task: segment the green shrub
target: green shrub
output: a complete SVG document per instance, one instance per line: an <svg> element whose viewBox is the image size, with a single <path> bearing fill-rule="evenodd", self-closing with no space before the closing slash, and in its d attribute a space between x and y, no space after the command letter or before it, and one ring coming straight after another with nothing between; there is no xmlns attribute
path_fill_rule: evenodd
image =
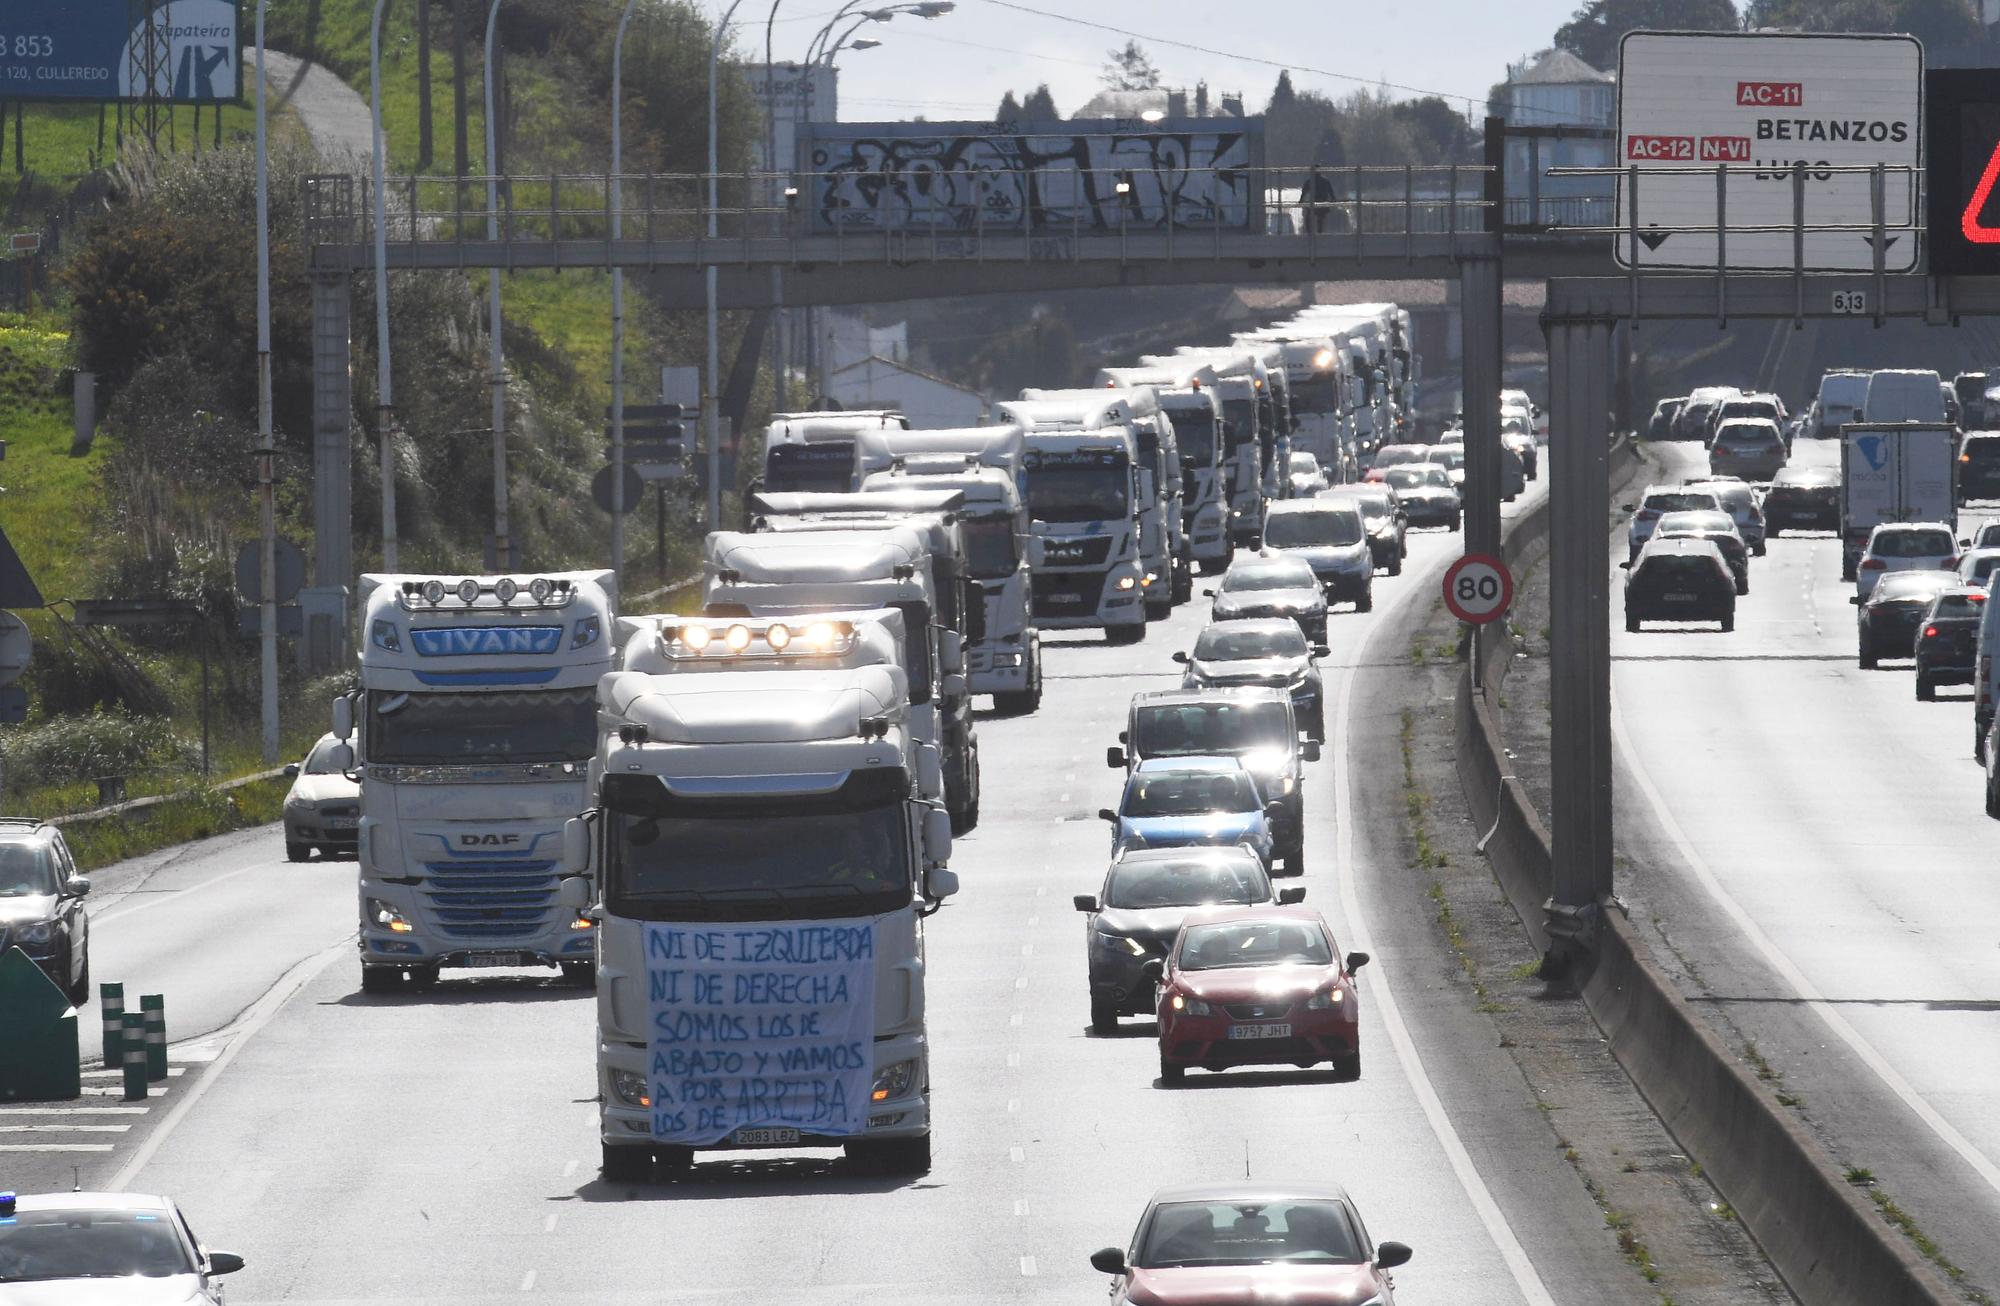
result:
<svg viewBox="0 0 2000 1306"><path fill-rule="evenodd" d="M17 790L115 777L127 777L153 771L199 767L199 747L173 733L167 721L99 710L88 715L58 718L36 728L11 732L0 738L0 762L4 762L8 786Z"/></svg>

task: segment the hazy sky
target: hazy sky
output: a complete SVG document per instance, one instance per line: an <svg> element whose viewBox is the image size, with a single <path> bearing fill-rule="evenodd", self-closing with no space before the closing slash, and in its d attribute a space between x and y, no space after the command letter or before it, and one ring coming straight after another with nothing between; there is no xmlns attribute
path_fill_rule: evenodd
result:
<svg viewBox="0 0 2000 1306"><path fill-rule="evenodd" d="M1206 79L1213 92L1242 91L1252 112L1262 109L1279 69L1230 55L1290 65L1296 86L1338 96L1362 86L1385 82L1480 100L1511 59L1543 46L1580 0L1393 0L1377 4L1308 0L1020 0L1025 7L1129 30L1146 46L1170 87ZM1021 95L1046 80L1062 113L1070 114L1095 91L1106 51L1124 43L1125 36L983 0L958 0L956 12L930 21L907 15L857 32L883 40L881 48L841 53L840 117L847 120L989 118L1006 89ZM778 59L796 59L841 5L834 0L781 0L774 47ZM766 3L750 0L736 16L753 24L738 35L761 56ZM1169 39L1207 48L1215 54L1167 45ZM866 0L865 8L893 2Z"/></svg>

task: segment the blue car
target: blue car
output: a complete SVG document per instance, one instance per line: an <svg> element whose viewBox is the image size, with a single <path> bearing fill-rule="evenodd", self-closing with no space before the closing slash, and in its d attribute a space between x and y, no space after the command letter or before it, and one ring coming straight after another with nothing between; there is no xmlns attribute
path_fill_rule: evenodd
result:
<svg viewBox="0 0 2000 1306"><path fill-rule="evenodd" d="M1274 856L1271 811L1252 776L1234 756L1178 756L1142 760L1129 777L1118 810L1101 809L1098 816L1113 825L1113 858L1131 849L1241 844L1257 854L1268 873Z"/></svg>

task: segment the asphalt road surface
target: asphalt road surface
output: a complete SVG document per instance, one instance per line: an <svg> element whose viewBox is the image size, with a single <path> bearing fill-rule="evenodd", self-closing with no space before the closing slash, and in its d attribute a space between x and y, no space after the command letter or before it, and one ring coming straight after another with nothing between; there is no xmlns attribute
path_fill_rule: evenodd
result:
<svg viewBox="0 0 2000 1306"><path fill-rule="evenodd" d="M1738 1049L1751 1043L1843 1165L1861 1168L1988 1292L2000 1282L2000 1071L2000 826L1983 813L1981 771L1973 759L1970 688L1941 686L1936 702L1917 702L1908 658L1858 669L1853 583L1841 581L1839 540L1830 534L1778 537L1751 567L1751 594L1739 600L1734 634L1694 626L1622 631L1614 572L1611 647L1616 718L1618 850L1634 864L1618 885L1637 922L1651 922L1681 961L1684 987L1723 1026ZM1704 468L1697 445L1655 445L1673 481ZM1835 444L1799 440L1794 462L1837 467ZM1627 555L1622 524L1610 542L1614 563Z"/></svg>
<svg viewBox="0 0 2000 1306"><path fill-rule="evenodd" d="M1364 1076L1345 1085L1320 1072L1193 1074L1179 1090L1159 1086L1150 1024L1101 1040L1088 1032L1082 921L1069 898L1099 888L1109 840L1094 811L1112 800L1119 779L1102 764L1132 691L1176 683L1170 652L1189 645L1207 606L1198 600L1134 648L1054 636L1043 710L1033 718L981 721L986 789L982 827L955 848L964 890L929 928L931 1035L938 1132L933 1173L917 1183L861 1177L824 1154L704 1161L680 1183L606 1185L597 1175L591 996L532 973L451 977L428 994L363 997L351 949L352 863L286 865L275 828L220 840L100 877L97 976L168 995L181 1071L142 1114L7 1116L42 1127L28 1146L100 1149L22 1152L6 1159L20 1188L115 1185L176 1195L204 1240L249 1258L229 1286L232 1303L448 1302L1049 1302L1086 1300L1104 1287L1086 1255L1126 1239L1147 1195L1161 1184L1236 1177L1338 1179L1357 1196L1374 1238L1411 1242L1416 1258L1397 1274L1402 1302L1544 1303L1627 1299L1638 1286L1560 1152L1534 1094L1476 1013L1396 847L1400 811L1357 806L1348 769L1399 767L1397 713L1351 692L1359 668L1401 662L1401 623L1431 601L1458 537L1416 533L1403 577L1376 579L1376 611L1332 619L1327 756L1308 775L1308 902L1329 915L1341 946L1375 954L1361 980ZM99 1110L122 1106L100 1078Z"/></svg>

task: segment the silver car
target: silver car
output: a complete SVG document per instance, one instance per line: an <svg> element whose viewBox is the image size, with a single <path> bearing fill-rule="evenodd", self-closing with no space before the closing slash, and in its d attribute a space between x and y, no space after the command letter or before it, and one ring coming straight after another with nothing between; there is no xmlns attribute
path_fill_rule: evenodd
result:
<svg viewBox="0 0 2000 1306"><path fill-rule="evenodd" d="M1324 692L1318 659L1330 652L1325 644L1309 644L1295 621L1270 618L1215 622L1202 629L1191 652L1176 652L1172 659L1186 668L1182 688L1192 689L1244 685L1263 685L1289 690L1300 729L1312 740L1324 742Z"/></svg>
<svg viewBox="0 0 2000 1306"><path fill-rule="evenodd" d="M303 863L317 849L323 856L357 851L360 793L358 782L334 767L330 758L337 741L330 733L319 740L302 763L287 765L283 773L294 781L282 807L287 860Z"/></svg>
<svg viewBox="0 0 2000 1306"><path fill-rule="evenodd" d="M1263 541L1266 554L1281 553L1302 559L1310 565L1331 603L1352 601L1361 613L1371 610L1374 561L1362 512L1353 501L1315 499L1277 501L1269 505Z"/></svg>
<svg viewBox="0 0 2000 1306"><path fill-rule="evenodd" d="M244 1258L224 1251L212 1251L199 1244L181 1211L168 1198L119 1192L70 1192L18 1196L0 1192L0 1302L118 1303L122 1306L213 1306L223 1301L218 1278L243 1268ZM20 1285L18 1298L8 1284Z"/></svg>
<svg viewBox="0 0 2000 1306"><path fill-rule="evenodd" d="M1295 620L1310 642L1325 643L1327 632L1327 599L1310 564L1302 559L1282 554L1239 557L1223 576L1219 587L1204 589L1203 594L1212 598L1211 621L1264 617L1283 617Z"/></svg>

